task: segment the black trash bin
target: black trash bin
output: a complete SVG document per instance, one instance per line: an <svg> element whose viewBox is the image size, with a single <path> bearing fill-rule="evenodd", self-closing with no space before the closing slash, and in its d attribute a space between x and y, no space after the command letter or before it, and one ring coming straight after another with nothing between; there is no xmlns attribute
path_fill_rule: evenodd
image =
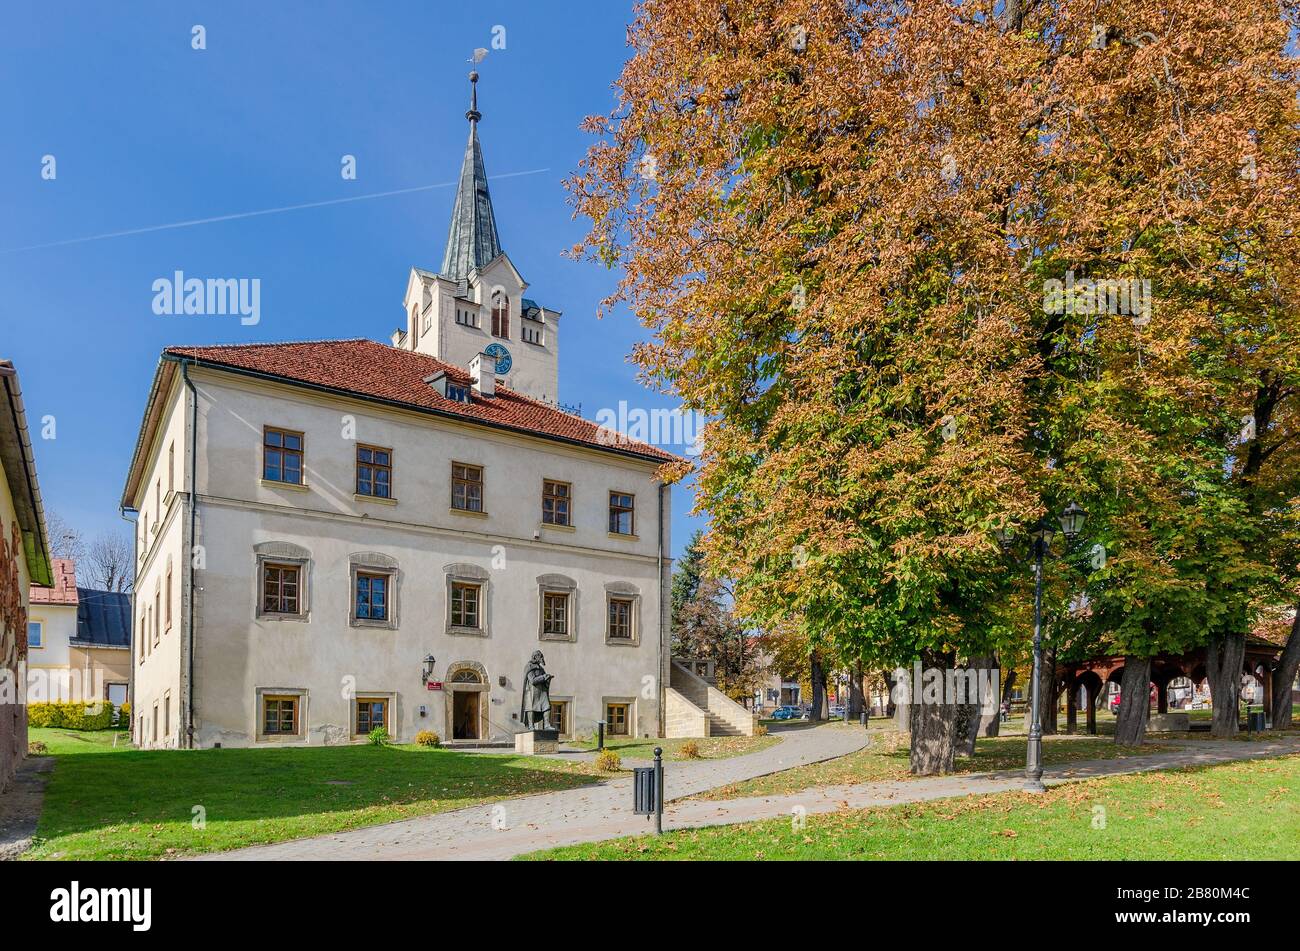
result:
<svg viewBox="0 0 1300 951"><path fill-rule="evenodd" d="M1266 722L1266 715L1264 711L1248 711L1247 716L1247 720L1248 732L1262 732L1267 729Z"/></svg>
<svg viewBox="0 0 1300 951"><path fill-rule="evenodd" d="M657 791L656 770L654 766L633 767L634 803L634 815L651 815L655 814L658 798Z"/></svg>

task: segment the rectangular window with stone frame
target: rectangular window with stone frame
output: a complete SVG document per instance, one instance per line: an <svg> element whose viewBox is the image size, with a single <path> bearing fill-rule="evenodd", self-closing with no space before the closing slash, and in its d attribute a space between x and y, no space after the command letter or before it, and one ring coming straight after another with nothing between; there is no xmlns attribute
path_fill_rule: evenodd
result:
<svg viewBox="0 0 1300 951"><path fill-rule="evenodd" d="M578 616L577 601L577 582L572 578L556 573L538 576L538 636L540 640L575 641L577 637Z"/></svg>
<svg viewBox="0 0 1300 951"><path fill-rule="evenodd" d="M633 639L633 619L634 601L628 598L610 597L608 601L608 635L609 639L628 640Z"/></svg>
<svg viewBox="0 0 1300 951"><path fill-rule="evenodd" d="M568 625L570 595L566 592L543 592L543 598L542 637L550 639L567 640L569 636Z"/></svg>
<svg viewBox="0 0 1300 951"><path fill-rule="evenodd" d="M357 572L355 584L355 617L359 620L372 620L383 621L388 619L388 576L384 574L365 572Z"/></svg>
<svg viewBox="0 0 1300 951"><path fill-rule="evenodd" d="M397 630L399 619L400 576L397 560L383 553L371 551L354 553L350 557L350 575L351 609L349 621L352 627Z"/></svg>
<svg viewBox="0 0 1300 951"><path fill-rule="evenodd" d="M605 584L605 625L604 632L606 644L628 646L638 646L640 639L640 619L641 597L638 588L629 582L616 581Z"/></svg>
<svg viewBox="0 0 1300 951"><path fill-rule="evenodd" d="M606 733L611 736L628 736L630 728L630 704L625 702L610 702L605 704Z"/></svg>
<svg viewBox="0 0 1300 951"><path fill-rule="evenodd" d="M570 736L570 700L551 697L551 705L550 722L553 728L559 732L560 737L566 738Z"/></svg>
<svg viewBox="0 0 1300 951"><path fill-rule="evenodd" d="M263 696L262 733L269 735L296 735L298 731L298 696Z"/></svg>
<svg viewBox="0 0 1300 951"><path fill-rule="evenodd" d="M373 730L379 728L389 730L388 721L389 699L382 697L358 697L355 703L355 736L366 736Z"/></svg>
<svg viewBox="0 0 1300 951"><path fill-rule="evenodd" d="M480 629L480 605L481 585L462 582L452 582L451 590L450 622L453 626L472 629Z"/></svg>
<svg viewBox="0 0 1300 951"><path fill-rule="evenodd" d="M271 615L287 615L296 616L301 613L300 608L301 566L294 564L279 564L267 562L262 565L262 600L261 613Z"/></svg>
<svg viewBox="0 0 1300 951"><path fill-rule="evenodd" d="M452 636L461 635L479 637L490 636L492 615L491 604L492 577L487 569L470 563L454 563L443 566L445 589L445 634Z"/></svg>
<svg viewBox="0 0 1300 951"><path fill-rule="evenodd" d="M256 564L256 572L254 576L254 615L258 620L295 621L304 622L309 620L309 570L311 555L307 549L294 543L279 541L267 541L252 546Z"/></svg>

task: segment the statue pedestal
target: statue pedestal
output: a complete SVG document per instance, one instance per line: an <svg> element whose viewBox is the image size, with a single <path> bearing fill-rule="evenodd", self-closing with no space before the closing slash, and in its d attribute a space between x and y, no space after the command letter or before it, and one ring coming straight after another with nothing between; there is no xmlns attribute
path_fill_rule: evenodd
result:
<svg viewBox="0 0 1300 951"><path fill-rule="evenodd" d="M515 734L515 748L517 753L524 755L532 755L557 752L559 731L554 729L537 729L533 730L525 730Z"/></svg>
<svg viewBox="0 0 1300 951"><path fill-rule="evenodd" d="M1161 714L1150 714L1147 731L1154 733L1159 732L1186 732L1190 730L1190 719L1189 714L1182 712Z"/></svg>

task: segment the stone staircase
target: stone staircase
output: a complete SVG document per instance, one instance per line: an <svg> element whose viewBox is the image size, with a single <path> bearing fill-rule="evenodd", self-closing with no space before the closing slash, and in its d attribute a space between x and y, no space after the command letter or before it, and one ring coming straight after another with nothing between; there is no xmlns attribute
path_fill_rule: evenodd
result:
<svg viewBox="0 0 1300 951"><path fill-rule="evenodd" d="M665 732L668 737L754 736L757 721L753 714L692 672L676 662L671 662L670 685L665 691Z"/></svg>

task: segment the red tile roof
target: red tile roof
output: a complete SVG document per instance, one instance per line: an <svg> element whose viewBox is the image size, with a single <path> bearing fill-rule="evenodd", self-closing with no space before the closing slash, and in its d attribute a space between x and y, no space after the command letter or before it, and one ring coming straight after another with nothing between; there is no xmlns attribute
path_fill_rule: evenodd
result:
<svg viewBox="0 0 1300 951"><path fill-rule="evenodd" d="M673 462L679 458L670 453L637 441L498 385L492 398L473 397L469 404L441 397L425 379L442 370L453 383L468 387L471 382L468 371L416 352L399 349L367 339L344 340L242 345L168 348L164 353L175 358L188 358L207 364L270 376L292 383L300 383L461 418L465 420L632 455L656 462Z"/></svg>
<svg viewBox="0 0 1300 951"><path fill-rule="evenodd" d="M78 598L75 569L75 562L70 559L52 559L51 563L54 583L52 587L34 585L30 586L30 602L34 604L51 604L78 605Z"/></svg>

